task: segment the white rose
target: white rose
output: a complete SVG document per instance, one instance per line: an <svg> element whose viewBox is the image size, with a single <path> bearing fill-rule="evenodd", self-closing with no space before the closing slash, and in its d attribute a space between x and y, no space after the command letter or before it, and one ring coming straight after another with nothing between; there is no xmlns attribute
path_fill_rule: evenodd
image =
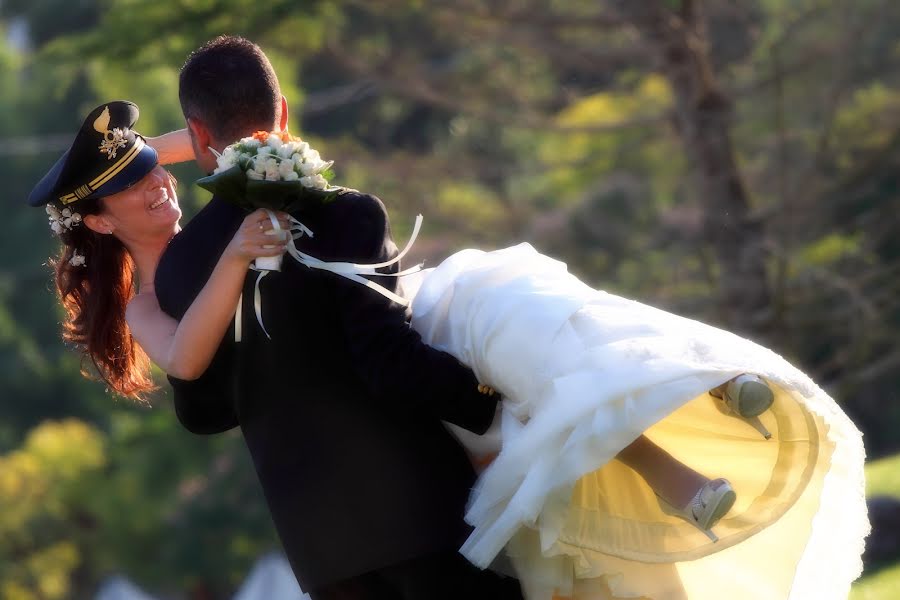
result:
<svg viewBox="0 0 900 600"><path fill-rule="evenodd" d="M310 147L308 143L304 141L298 142L298 146L296 151L301 154L304 154L309 151Z"/></svg>
<svg viewBox="0 0 900 600"><path fill-rule="evenodd" d="M315 174L319 172L317 163L309 162L304 162L299 165L299 169L301 173L305 176L310 176Z"/></svg>
<svg viewBox="0 0 900 600"><path fill-rule="evenodd" d="M264 175L253 170L249 170L251 171L247 171L247 175L248 179L257 180L262 180L264 179Z"/></svg>
<svg viewBox="0 0 900 600"><path fill-rule="evenodd" d="M46 207L46 212L51 218L56 219L61 219L61 213L55 206L48 204Z"/></svg>
<svg viewBox="0 0 900 600"><path fill-rule="evenodd" d="M217 167L213 173L218 173L229 169L236 165L236 158L233 152L229 153L227 152L217 157Z"/></svg>
<svg viewBox="0 0 900 600"><path fill-rule="evenodd" d="M285 144L278 148L277 153L280 158L290 159L294 153L294 149L293 149L291 144Z"/></svg>
<svg viewBox="0 0 900 600"><path fill-rule="evenodd" d="M257 149L261 146L261 142L257 139L252 137L243 138L240 142L240 145L245 146L249 150Z"/></svg>
<svg viewBox="0 0 900 600"><path fill-rule="evenodd" d="M71 218L73 223L77 224L81 223L82 219L81 215L79 213L75 212L76 213L73 213Z"/></svg>
<svg viewBox="0 0 900 600"><path fill-rule="evenodd" d="M64 217L62 222L64 226L68 229L71 229L73 220L71 217Z"/></svg>
<svg viewBox="0 0 900 600"><path fill-rule="evenodd" d="M267 139L267 145L274 150L278 150L283 144L283 143L279 136L275 135L269 135Z"/></svg>
<svg viewBox="0 0 900 600"><path fill-rule="evenodd" d="M68 208L64 208L61 212L61 216L65 218L70 217L71 217L71 210Z"/></svg>
<svg viewBox="0 0 900 600"><path fill-rule="evenodd" d="M322 175L316 173L316 175L301 177L300 181L303 186L316 189L323 189L327 186L327 182Z"/></svg>
<svg viewBox="0 0 900 600"><path fill-rule="evenodd" d="M273 181L277 181L279 178L279 169L278 162L275 158L270 158L265 161L265 176L266 180Z"/></svg>
<svg viewBox="0 0 900 600"><path fill-rule="evenodd" d="M271 154L272 152L272 148L268 146L260 146L257 150L257 155L262 156L266 156Z"/></svg>
<svg viewBox="0 0 900 600"><path fill-rule="evenodd" d="M59 221L55 220L50 223L50 226L53 232L58 235L62 233L63 231L63 227L62 225Z"/></svg>
<svg viewBox="0 0 900 600"><path fill-rule="evenodd" d="M293 161L289 160L283 160L279 162L278 168L281 179L288 180L289 174L295 174L293 167L294 165Z"/></svg>
<svg viewBox="0 0 900 600"><path fill-rule="evenodd" d="M308 162L320 162L321 158L318 151L310 148L305 154L305 160Z"/></svg>
<svg viewBox="0 0 900 600"><path fill-rule="evenodd" d="M291 170L290 172L283 175L283 179L286 181L295 181L299 180L300 176L295 171Z"/></svg>
<svg viewBox="0 0 900 600"><path fill-rule="evenodd" d="M264 158L260 157L253 160L253 168L252 170L261 175L264 175L266 170L266 162Z"/></svg>

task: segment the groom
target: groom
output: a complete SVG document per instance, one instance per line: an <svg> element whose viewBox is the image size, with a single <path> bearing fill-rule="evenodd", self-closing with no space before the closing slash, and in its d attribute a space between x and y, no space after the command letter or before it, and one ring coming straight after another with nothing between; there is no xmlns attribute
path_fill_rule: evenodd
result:
<svg viewBox="0 0 900 600"><path fill-rule="evenodd" d="M243 302L243 339L237 344L229 333L206 373L195 382L171 379L179 421L193 433L210 434L241 426L277 530L299 583L315 599L432 599L521 598L518 582L473 567L456 551L469 533L463 519L465 502L476 477L463 450L441 424L442 419L476 432L486 431L494 415L497 400L480 393L475 375L451 356L424 345L408 324L405 309L361 285L326 272L308 269L286 258L281 272L272 273L261 282L263 315L271 340L258 328L252 302ZM288 113L275 73L263 52L248 40L221 36L192 53L180 73L179 95L199 166L208 173L216 166L213 152L257 130L286 129ZM296 240L299 250L327 261L379 263L397 255L383 204L373 196L351 191L326 204L311 205L293 214L316 234ZM180 319L208 278L216 262L244 216L241 211L215 197L169 244L159 264L154 285L162 309ZM255 277L247 277L243 297L253 299ZM374 278L387 289L396 290L397 278Z"/></svg>

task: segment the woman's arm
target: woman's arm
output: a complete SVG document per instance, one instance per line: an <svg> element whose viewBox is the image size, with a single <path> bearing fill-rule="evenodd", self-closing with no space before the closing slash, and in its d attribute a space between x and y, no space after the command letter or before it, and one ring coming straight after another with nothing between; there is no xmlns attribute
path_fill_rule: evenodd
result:
<svg viewBox="0 0 900 600"><path fill-rule="evenodd" d="M190 137L187 129L173 131L156 137L145 137L146 142L157 151L159 164L164 165L195 160L195 156Z"/></svg>
<svg viewBox="0 0 900 600"><path fill-rule="evenodd" d="M233 317L250 261L261 256L275 256L283 253L286 247L286 238L274 241L270 221L264 210L258 210L247 217L220 258L211 276L180 322L167 315L160 309L155 293L146 291L133 297L126 310L126 319L134 338L152 360L168 374L183 380L196 380L208 367ZM284 213L278 215L281 226L285 231L290 226Z"/></svg>

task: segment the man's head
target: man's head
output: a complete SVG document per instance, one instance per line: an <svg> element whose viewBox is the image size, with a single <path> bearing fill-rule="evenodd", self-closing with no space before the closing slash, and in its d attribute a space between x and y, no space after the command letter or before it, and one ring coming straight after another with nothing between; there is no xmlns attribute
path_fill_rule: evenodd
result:
<svg viewBox="0 0 900 600"><path fill-rule="evenodd" d="M210 146L220 151L229 144L258 130L284 129L287 124L287 106L281 93L277 77L267 57L258 46L243 38L231 36L219 36L190 54L181 71L179 81L179 99L191 136L197 162L204 171L211 172L215 167L215 156L206 148Z"/></svg>

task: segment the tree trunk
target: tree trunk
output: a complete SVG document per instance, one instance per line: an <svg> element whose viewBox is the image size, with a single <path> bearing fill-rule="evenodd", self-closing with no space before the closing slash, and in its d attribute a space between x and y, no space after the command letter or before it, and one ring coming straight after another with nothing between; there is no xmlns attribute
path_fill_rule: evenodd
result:
<svg viewBox="0 0 900 600"><path fill-rule="evenodd" d="M718 89L710 57L705 22L699 0L643 0L614 0L613 4L620 15L635 27L658 57L660 70L668 81L674 92L676 125L690 163L693 182L705 214L704 231L714 250L718 265L718 304L722 320L728 327L745 333L764 330L771 310L771 299L766 270L762 228L750 219L748 195L735 161L730 134L731 101Z"/></svg>

